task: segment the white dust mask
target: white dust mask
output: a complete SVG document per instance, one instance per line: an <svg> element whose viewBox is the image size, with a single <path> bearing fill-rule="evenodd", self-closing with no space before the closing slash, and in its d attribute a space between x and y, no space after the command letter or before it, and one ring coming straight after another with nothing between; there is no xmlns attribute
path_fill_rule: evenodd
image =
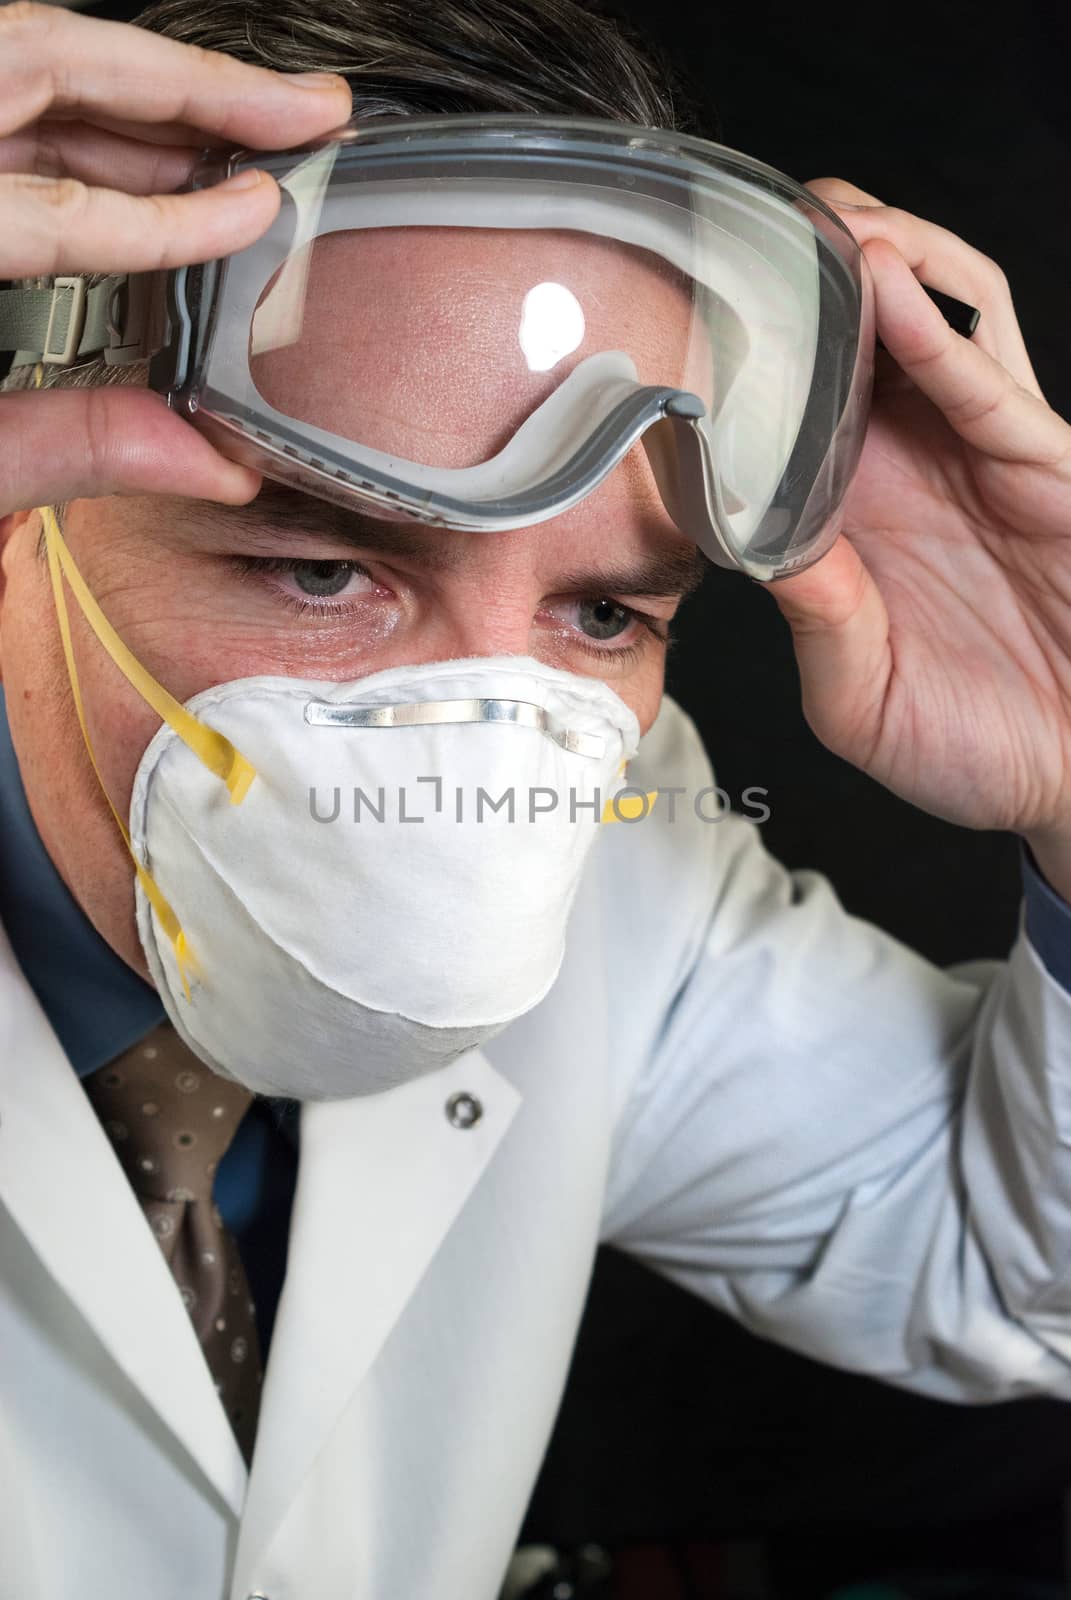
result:
<svg viewBox="0 0 1071 1600"><path fill-rule="evenodd" d="M137 924L152 976L177 1031L209 1066L260 1093L309 1099L349 1097L387 1089L433 1070L493 1036L546 995L561 965L568 914L606 804L622 787L621 769L638 745L637 718L608 687L524 657L468 659L393 669L344 684L259 677L227 683L190 699L185 710L225 736L257 772L240 806L232 804L223 783L166 724L150 742L135 777L129 822L133 849L169 899L198 965L187 995L182 965L140 881L137 890Z"/></svg>

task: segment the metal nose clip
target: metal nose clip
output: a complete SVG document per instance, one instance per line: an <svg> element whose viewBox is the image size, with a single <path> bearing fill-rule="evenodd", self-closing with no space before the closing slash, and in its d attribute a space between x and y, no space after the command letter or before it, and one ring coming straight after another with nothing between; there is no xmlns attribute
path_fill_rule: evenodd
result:
<svg viewBox="0 0 1071 1600"><path fill-rule="evenodd" d="M491 698L464 698L448 700L369 706L310 700L303 711L306 722L315 726L358 728L410 727L423 725L498 722L537 729L570 753L600 759L605 754L606 742L602 737L568 728L542 706L518 700Z"/></svg>

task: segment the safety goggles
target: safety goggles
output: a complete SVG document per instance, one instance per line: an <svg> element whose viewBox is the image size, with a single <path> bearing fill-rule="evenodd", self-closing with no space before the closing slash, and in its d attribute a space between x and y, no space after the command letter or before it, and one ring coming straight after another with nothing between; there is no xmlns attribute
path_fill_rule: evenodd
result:
<svg viewBox="0 0 1071 1600"><path fill-rule="evenodd" d="M876 348L872 278L855 238L830 208L796 181L735 150L668 132L594 120L463 115L354 121L328 138L280 155L246 151L205 157L191 183L201 188L254 165L275 176L283 197L277 220L257 242L230 257L161 274L112 279L86 292L83 279L62 279L20 318L21 360L79 360L96 351L119 363L151 356L150 384L229 456L308 493L386 517L491 533L537 524L575 508L640 444L667 514L713 563L768 581L812 565L836 540L867 428Z"/></svg>

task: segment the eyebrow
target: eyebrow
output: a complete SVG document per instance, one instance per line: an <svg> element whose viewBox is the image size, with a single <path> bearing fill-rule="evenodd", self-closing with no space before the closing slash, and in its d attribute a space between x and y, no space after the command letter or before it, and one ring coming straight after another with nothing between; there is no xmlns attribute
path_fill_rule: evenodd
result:
<svg viewBox="0 0 1071 1600"><path fill-rule="evenodd" d="M187 501L183 507L186 519L218 532L221 519L250 539L276 545L280 534L331 538L356 549L408 559L432 571L458 570L471 547L449 539L450 529L441 540L429 538L430 525L381 520L356 509L308 495L269 480L254 500L243 506L223 507L209 501ZM632 563L572 568L558 579L561 590L657 597L685 597L699 587L710 564L697 546L680 545L648 551Z"/></svg>

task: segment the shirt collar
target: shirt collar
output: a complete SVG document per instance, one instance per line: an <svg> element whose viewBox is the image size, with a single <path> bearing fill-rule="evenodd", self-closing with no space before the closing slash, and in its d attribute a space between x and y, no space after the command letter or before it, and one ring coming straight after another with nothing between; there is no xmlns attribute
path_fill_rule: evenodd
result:
<svg viewBox="0 0 1071 1600"><path fill-rule="evenodd" d="M29 808L9 730L4 697L0 689L0 917L24 973L79 1077L85 1077L124 1051L166 1017L158 996L111 948L99 934L66 887L43 844Z"/></svg>

